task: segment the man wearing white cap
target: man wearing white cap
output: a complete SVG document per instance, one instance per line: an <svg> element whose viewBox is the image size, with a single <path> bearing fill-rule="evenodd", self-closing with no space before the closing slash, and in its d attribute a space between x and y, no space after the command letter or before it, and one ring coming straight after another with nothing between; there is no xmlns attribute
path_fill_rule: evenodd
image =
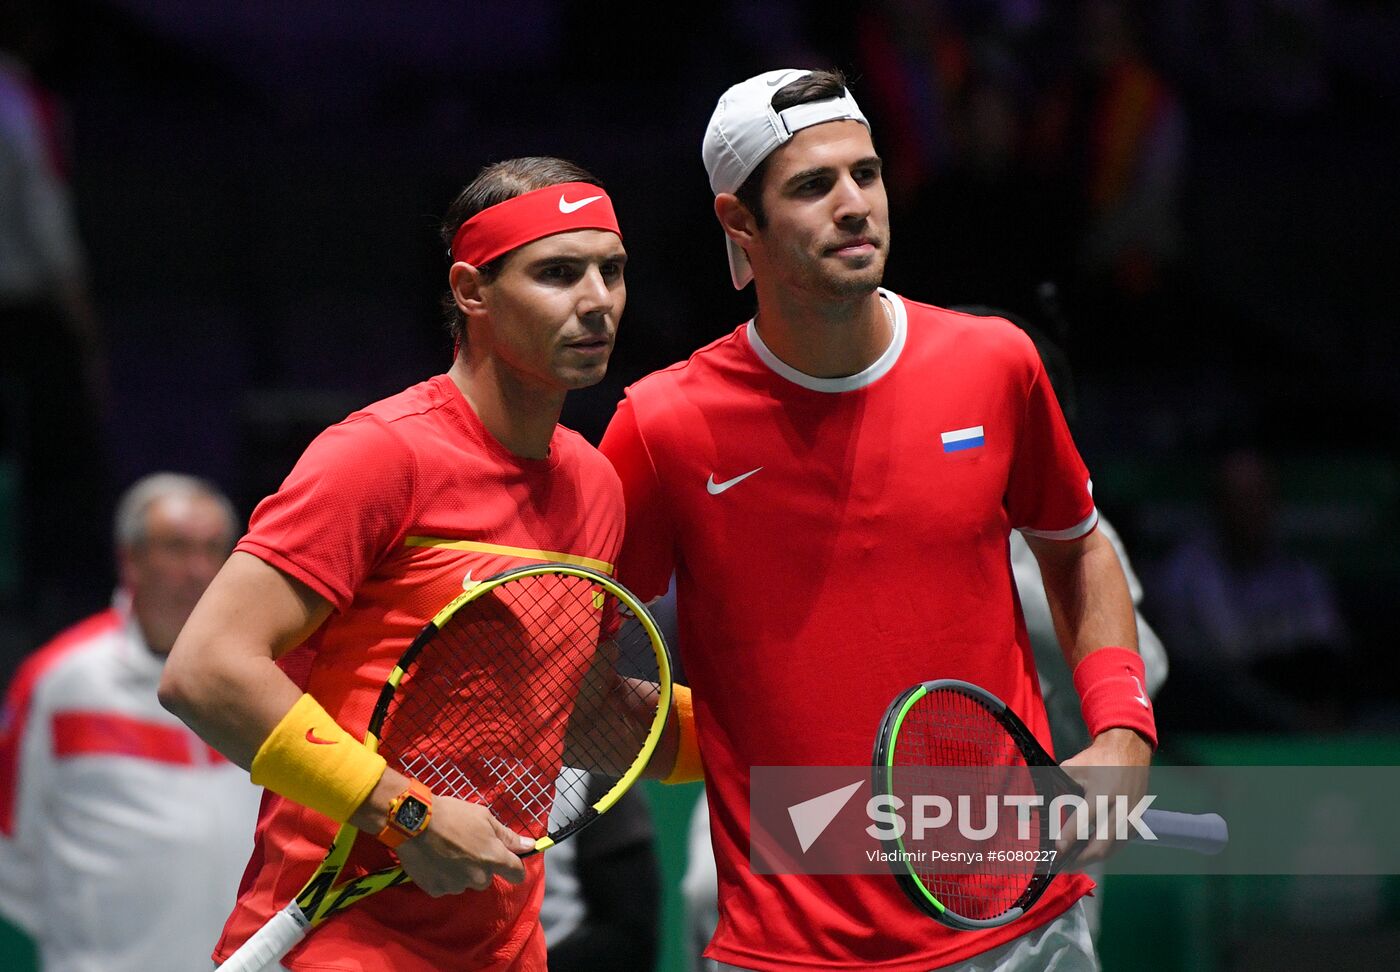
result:
<svg viewBox="0 0 1400 972"><path fill-rule="evenodd" d="M683 736L672 780L703 774L707 784L719 885L720 924L706 954L724 967L755 970L1097 969L1079 898L1093 886L1083 876L1062 875L1019 923L975 932L953 932L919 915L888 875L754 874L750 866L750 768L757 766L866 766L882 712L896 693L921 680L949 676L982 685L1006 701L1047 745L1049 734L1008 560L1008 532L1019 528L1036 554L1094 741L1072 763L1144 766L1156 741L1151 709L1138 703L1134 680L1142 677L1131 602L1117 556L1099 531L1089 481L1031 341L1013 325L912 302L880 287L891 235L881 164L863 115L838 73L784 70L749 78L722 95L702 145L736 288L755 282L759 312L729 335L630 387L601 444L625 486L628 521L618 575L642 597L659 596L676 573L680 653L692 687L694 746Z"/></svg>

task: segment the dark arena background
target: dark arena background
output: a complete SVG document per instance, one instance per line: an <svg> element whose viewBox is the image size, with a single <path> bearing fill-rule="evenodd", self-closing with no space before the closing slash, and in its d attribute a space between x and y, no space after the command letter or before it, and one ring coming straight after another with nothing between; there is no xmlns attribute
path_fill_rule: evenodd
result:
<svg viewBox="0 0 1400 972"><path fill-rule="evenodd" d="M447 368L452 351L439 308L447 269L435 225L452 197L485 162L542 153L573 159L600 177L614 199L628 250L628 306L608 379L569 398L563 421L596 443L625 385L730 331L753 312L753 292L731 289L699 148L715 99L732 82L775 66L838 67L847 74L885 160L893 228L887 286L917 301L1013 310L1058 344L1074 382L1063 396L1101 508L1121 533L1144 588L1142 610L1164 640L1172 672L1156 703L1166 763L1400 764L1400 672L1390 611L1400 593L1400 178L1400 7L1381 0L1084 0L891 0L841 3L747 0L678 4L560 0L402 0L398 3L171 0L0 0L0 65L42 110L27 133L6 122L0 138L36 138L74 218L54 245L71 256L40 284L0 268L0 672L112 596L111 504L126 485L158 468L202 474L229 491L243 517L278 484L312 436L356 408ZM1107 969L1380 968L1400 952L1400 884L1396 877L1110 877L1100 946ZM648 789L665 889L658 970L689 969L678 891L696 786ZM1259 611L1221 619L1200 579L1214 570ZM30 945L13 929L0 940L0 969L30 969ZM0 222L11 220L21 183L0 169Z"/></svg>

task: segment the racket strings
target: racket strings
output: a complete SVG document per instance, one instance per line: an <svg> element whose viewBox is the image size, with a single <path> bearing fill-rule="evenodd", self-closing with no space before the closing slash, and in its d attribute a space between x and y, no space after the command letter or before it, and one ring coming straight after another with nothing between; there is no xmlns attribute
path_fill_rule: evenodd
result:
<svg viewBox="0 0 1400 972"><path fill-rule="evenodd" d="M487 805L503 824L529 837L554 836L583 822L591 813L591 795L606 791L636 763L658 710L659 665L651 637L636 620L621 621L614 600L603 598L596 583L572 574L549 574L515 577L463 605L420 650L395 692L381 734L380 752L397 768L443 794Z"/></svg>
<svg viewBox="0 0 1400 972"><path fill-rule="evenodd" d="M1033 806L1019 812L1001 799L1007 794L1034 793L1024 755L994 714L973 698L948 688L927 692L906 714L897 737L893 761L897 792L908 801L920 794L942 794L953 803L956 823L925 834L923 841L905 841L926 855L909 861L910 872L951 912L979 921L994 918L1015 907L1046 865L1042 861L1046 835L1043 808ZM996 822L990 836L969 837L960 827L965 822L974 833Z"/></svg>

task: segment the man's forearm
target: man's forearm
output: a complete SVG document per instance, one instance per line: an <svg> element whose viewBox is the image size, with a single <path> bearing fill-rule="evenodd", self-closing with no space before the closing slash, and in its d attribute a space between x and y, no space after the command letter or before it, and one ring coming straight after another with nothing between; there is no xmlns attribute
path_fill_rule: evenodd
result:
<svg viewBox="0 0 1400 972"><path fill-rule="evenodd" d="M303 694L275 663L275 658L310 635L329 614L331 606L269 565L248 554L235 551L199 602L177 638L166 662L158 692L160 701L230 760L248 769L260 746Z"/></svg>
<svg viewBox="0 0 1400 972"><path fill-rule="evenodd" d="M1126 580L1116 553L1106 537L1096 531L1081 540L1067 542L1028 538L1028 542L1038 561L1056 633L1071 671L1092 652L1109 645L1137 651L1136 620Z"/></svg>

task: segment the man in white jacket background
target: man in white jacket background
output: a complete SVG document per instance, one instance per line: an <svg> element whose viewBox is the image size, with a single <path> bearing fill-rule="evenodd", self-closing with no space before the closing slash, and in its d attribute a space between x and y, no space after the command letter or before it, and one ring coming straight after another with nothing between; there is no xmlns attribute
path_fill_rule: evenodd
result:
<svg viewBox="0 0 1400 972"><path fill-rule="evenodd" d="M10 685L0 715L0 914L34 938L43 972L182 972L207 966L209 952L234 898L252 840L259 793L241 769L225 760L158 704L156 689L167 653L194 605L231 550L237 527L233 506L213 485L193 477L160 472L136 482L120 499L114 522L119 584L112 607L65 630L23 662Z"/></svg>

